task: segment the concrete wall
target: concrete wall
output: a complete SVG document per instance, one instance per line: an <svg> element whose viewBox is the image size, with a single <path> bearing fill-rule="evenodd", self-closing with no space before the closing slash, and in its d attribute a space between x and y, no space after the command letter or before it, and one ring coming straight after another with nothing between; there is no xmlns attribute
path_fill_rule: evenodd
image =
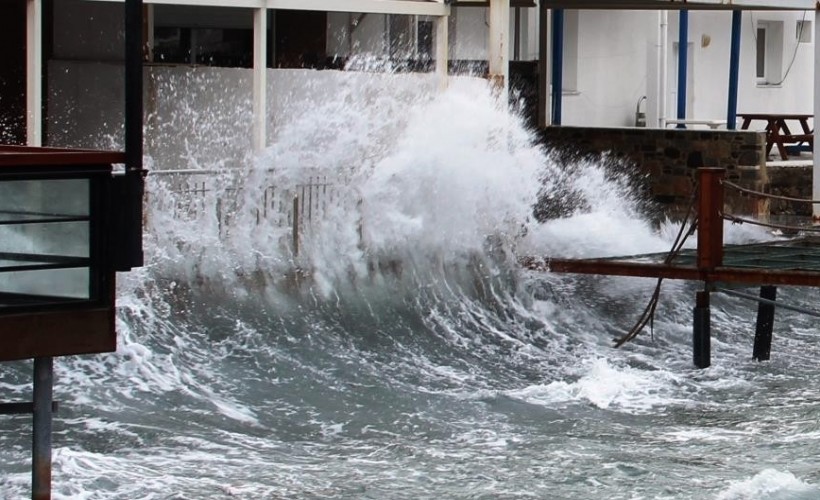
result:
<svg viewBox="0 0 820 500"><path fill-rule="evenodd" d="M563 95L563 124L583 126L634 126L637 103L642 96L651 94L649 86L654 85L654 80L649 78L647 61L656 52L653 28L658 14L644 11L581 11L578 16L577 65L577 85L573 93Z"/></svg>
<svg viewBox="0 0 820 500"><path fill-rule="evenodd" d="M704 131L673 129L550 127L542 132L543 141L560 162L571 163L581 158L598 159L608 155L627 160L634 169L633 174L644 182L643 189L667 215L678 216L685 212L696 183L696 169L700 167L719 167L727 169L727 179L746 188L762 191L766 188L767 180L764 155L766 142L764 133L740 131ZM768 202L727 193L727 204L733 213L752 215L768 214Z"/></svg>
<svg viewBox="0 0 820 500"><path fill-rule="evenodd" d="M796 23L804 18L802 12L757 12L747 11L742 14L742 36L738 104L738 112L758 113L765 112L790 113L813 113L813 93L809 82L813 82L813 43L796 43ZM731 14L727 12L690 12L689 38L693 45L694 70L696 75L692 92L693 118L708 119L725 119L727 110L730 45ZM768 85L758 84L756 73L756 52L754 27L758 22L778 21L783 23L782 42L782 73L786 79L779 85ZM676 40L678 36L676 16L670 15L671 39ZM810 12L804 19L813 23L813 16ZM670 70L670 75L675 75L677 70ZM813 39L813 25L809 28Z"/></svg>

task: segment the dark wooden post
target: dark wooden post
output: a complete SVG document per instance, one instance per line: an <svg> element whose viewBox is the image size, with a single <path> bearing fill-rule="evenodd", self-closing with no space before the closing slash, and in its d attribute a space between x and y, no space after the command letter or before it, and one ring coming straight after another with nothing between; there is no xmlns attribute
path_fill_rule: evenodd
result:
<svg viewBox="0 0 820 500"><path fill-rule="evenodd" d="M726 170L718 168L698 168L699 185L697 237L698 235L697 267L703 271L712 272L714 268L722 265L723 249L723 222L721 214L723 202L723 186L722 182Z"/></svg>
<svg viewBox="0 0 820 500"><path fill-rule="evenodd" d="M772 302L776 300L777 286L766 285L760 287L760 298L770 302L764 302L762 301L758 303L758 311L753 351L753 359L760 361L769 360L771 347L773 326L774 322L775 306Z"/></svg>
<svg viewBox="0 0 820 500"><path fill-rule="evenodd" d="M51 498L52 427L52 418L53 358L49 357L34 358L33 403L33 435L32 458L32 500L47 500Z"/></svg>
<svg viewBox="0 0 820 500"><path fill-rule="evenodd" d="M723 249L723 222L721 213L723 204L723 187L722 183L725 173L724 169L716 168L699 168L698 173L699 184L697 237L698 237L697 268L705 274L713 272L715 268L722 265ZM697 293L696 304L693 314L693 362L699 368L708 368L711 363L711 325L709 304L710 300L710 284L707 277L704 290Z"/></svg>
<svg viewBox="0 0 820 500"><path fill-rule="evenodd" d="M693 320L693 361L696 367L703 369L709 367L711 363L710 314L710 291L699 291L696 296L696 305L694 309Z"/></svg>

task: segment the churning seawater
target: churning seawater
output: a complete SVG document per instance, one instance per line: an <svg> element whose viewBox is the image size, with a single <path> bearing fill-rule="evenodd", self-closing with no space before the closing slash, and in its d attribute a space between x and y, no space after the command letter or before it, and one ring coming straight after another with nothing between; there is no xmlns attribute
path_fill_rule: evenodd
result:
<svg viewBox="0 0 820 500"><path fill-rule="evenodd" d="M302 498L405 499L429 498L650 499L820 499L820 375L818 330L810 317L778 310L771 362L751 361L755 305L719 295L713 298L713 367L702 371L692 367L690 340L694 284L666 282L652 331L616 351L611 342L634 324L652 294L654 280L554 275L524 271L515 264L520 255L603 256L668 250L677 231L674 223L652 224L626 182L593 163L574 166L572 176L564 175L513 115L500 107L483 81L456 80L446 92L378 93L360 83L318 100L279 126L271 148L236 172L210 174L208 189L181 191L174 176L150 175L145 267L119 277L118 353L58 359L55 398L63 402L55 422L54 481L55 498L99 499ZM288 223L260 215L260 198L319 178L334 194L303 231L300 253L294 256ZM29 495L30 418L5 416L0 422L0 498L23 498ZM30 364L8 363L0 366L0 395L7 400L30 398ZM572 197L577 208L562 217L539 222L531 215L540 195ZM780 290L779 299L809 308L818 302L816 289ZM732 242L752 241L769 235L739 227L726 228ZM212 153L196 167L220 169L225 160Z"/></svg>

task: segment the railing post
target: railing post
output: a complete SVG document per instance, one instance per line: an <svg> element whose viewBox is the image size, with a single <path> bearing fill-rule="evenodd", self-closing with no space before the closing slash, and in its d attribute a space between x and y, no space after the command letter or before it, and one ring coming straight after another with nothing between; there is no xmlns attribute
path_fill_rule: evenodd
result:
<svg viewBox="0 0 820 500"><path fill-rule="evenodd" d="M723 186L722 182L726 170L719 168L698 168L699 186L697 235L698 239L697 258L697 267L703 271L711 271L722 265L723 249L723 222L722 218L723 194Z"/></svg>

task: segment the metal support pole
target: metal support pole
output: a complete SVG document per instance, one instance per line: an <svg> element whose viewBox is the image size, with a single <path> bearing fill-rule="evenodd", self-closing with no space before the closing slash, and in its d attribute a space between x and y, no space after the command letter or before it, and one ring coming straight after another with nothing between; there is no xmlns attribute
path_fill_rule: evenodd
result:
<svg viewBox="0 0 820 500"><path fill-rule="evenodd" d="M124 215L118 223L125 226L121 233L124 240L121 255L117 255L116 270L123 271L142 266L144 261L142 241L144 179L143 160L143 5L142 0L125 0L125 135L126 181L124 192L125 199L120 201L124 206L122 211Z"/></svg>
<svg viewBox="0 0 820 500"><path fill-rule="evenodd" d="M682 120L686 118L687 71L688 55L688 10L681 10L679 16L679 34L678 67L677 98L677 119ZM685 128L685 124L678 124L677 128Z"/></svg>
<svg viewBox="0 0 820 500"><path fill-rule="evenodd" d="M729 86L727 110L727 127L730 131L736 129L739 73L740 57L741 31L742 11L738 10L734 10L732 16L731 46L729 80Z"/></svg>
<svg viewBox="0 0 820 500"><path fill-rule="evenodd" d="M32 458L32 500L46 500L51 498L51 470L52 448L52 410L53 388L53 358L47 357L34 359L33 401L33 435Z"/></svg>
<svg viewBox="0 0 820 500"><path fill-rule="evenodd" d="M551 123L554 125L561 125L562 117L562 106L563 76L562 72L563 64L564 13L563 9L554 9L552 16L552 84L552 119Z"/></svg>
<svg viewBox="0 0 820 500"><path fill-rule="evenodd" d="M708 291L699 291L696 296L696 305L694 309L693 320L693 361L696 367L703 369L709 367L711 363L710 315L710 310L709 303L710 299Z"/></svg>
<svg viewBox="0 0 820 500"><path fill-rule="evenodd" d="M820 127L815 126L813 133L812 188L812 198L817 200L820 196ZM820 36L820 9L815 11L814 20L814 69L815 79L820 73L820 43L816 43ZM820 85L814 84L813 102L814 116L820 118ZM820 221L820 204L814 204L812 209L814 222Z"/></svg>
<svg viewBox="0 0 820 500"><path fill-rule="evenodd" d="M542 1L539 4L539 59L538 63L539 77L538 121L538 126L544 129L547 125L549 92L548 63L548 51L549 47L548 28L549 9L547 7L546 2Z"/></svg>
<svg viewBox="0 0 820 500"><path fill-rule="evenodd" d="M298 257L300 250L300 209L299 202L300 200L298 196L294 196L292 210L293 214L292 227L292 235L293 253L294 257Z"/></svg>
<svg viewBox="0 0 820 500"><path fill-rule="evenodd" d="M753 359L760 361L769 360L770 356L774 319L775 309L775 305L771 303L759 302L753 351ZM760 287L760 297L771 302L776 300L777 286L766 285Z"/></svg>

